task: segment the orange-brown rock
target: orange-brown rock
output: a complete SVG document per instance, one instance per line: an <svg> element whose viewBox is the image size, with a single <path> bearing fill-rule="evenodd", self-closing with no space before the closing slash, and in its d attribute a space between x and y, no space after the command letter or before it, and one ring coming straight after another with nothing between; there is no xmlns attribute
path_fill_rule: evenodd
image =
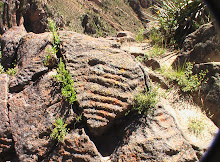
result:
<svg viewBox="0 0 220 162"><path fill-rule="evenodd" d="M60 35L63 46L61 50L66 51L63 55L66 57L66 67L70 72L75 83L75 88L77 92L77 98L81 109L91 132L96 135L100 135L113 123L115 119L124 115L131 105L133 96L138 93L145 90L145 86L144 73L132 57L132 56L118 49L111 48L116 42L100 38L98 39L72 32L62 32Z"/></svg>

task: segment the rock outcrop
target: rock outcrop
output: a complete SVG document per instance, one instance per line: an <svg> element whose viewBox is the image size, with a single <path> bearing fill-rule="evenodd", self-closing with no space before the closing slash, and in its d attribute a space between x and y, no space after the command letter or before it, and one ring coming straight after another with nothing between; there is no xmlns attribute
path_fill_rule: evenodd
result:
<svg viewBox="0 0 220 162"><path fill-rule="evenodd" d="M114 42L102 38L98 39L74 33L75 32L63 32L59 34L63 45L62 50L67 52L63 53L66 58L66 66L69 70L76 85L77 97L80 109L82 109L88 125L93 134L100 135L105 129L111 125L114 119L124 115L132 103L132 97L144 90L145 85L144 74L142 70L130 55L118 49L112 48L116 42Z"/></svg>
<svg viewBox="0 0 220 162"><path fill-rule="evenodd" d="M1 120L0 135L0 158L7 160L13 160L12 157L15 157L17 161L66 161L70 160L75 161L118 161L151 160L160 161L164 160L173 161L196 161L197 158L194 151L189 143L185 139L175 122L171 114L161 105L152 117L142 117L136 116L126 117L125 113L131 108L133 96L141 92L145 91L146 82L146 74L136 61L133 56L118 48L117 41L100 38L94 38L73 32L63 31L59 33L61 42L60 50L55 57L62 57L72 77L77 98L77 102L70 105L61 94L61 89L60 85L52 75L56 75L55 67L48 68L44 66L44 58L48 54L46 49L51 47L51 37L50 33L44 33L40 34L28 33L21 38L16 49L16 58L18 71L15 76L10 78L5 74L0 76L1 97L0 116ZM63 142L58 142L50 138L54 123L57 118L62 118L70 129L69 134L65 137ZM108 142L108 132L115 132L114 127L118 127L118 135L112 143L113 147L108 150L108 145L104 145L108 151L104 154L100 147L101 140ZM76 117L82 112L82 119L81 123L77 123ZM4 36L11 38L10 34ZM7 158L6 155L14 155ZM117 139L124 139L121 142Z"/></svg>
<svg viewBox="0 0 220 162"><path fill-rule="evenodd" d="M19 45L20 40L22 37L23 36L27 34L27 33L24 27L23 26L17 27L19 26L14 26L5 33L1 38L1 43L2 55L1 62L2 66L6 69L13 67L13 63L14 63L17 56L17 49Z"/></svg>
<svg viewBox="0 0 220 162"><path fill-rule="evenodd" d="M126 129L126 134L121 145L115 151L112 156L113 161L170 161L174 162L185 161L196 161L198 160L192 147L184 138L181 132L177 126L175 119L169 112L166 107L163 103L159 103L157 109L152 117L148 116L147 118L141 118L130 124Z"/></svg>
<svg viewBox="0 0 220 162"><path fill-rule="evenodd" d="M205 111L207 114L212 120L216 125L219 129L220 127L220 84L220 62L211 62L207 63L196 64L193 72L197 73L201 71L201 70L205 71L208 70L207 76L206 77L208 80L207 84L203 84L201 90L198 97L197 95L194 97L196 101L204 107ZM201 102L198 98L201 98L202 100L202 104Z"/></svg>
<svg viewBox="0 0 220 162"><path fill-rule="evenodd" d="M214 27L213 23L207 23L209 24L202 25L199 29L192 33L187 36L183 43L183 47L182 51L175 61L175 64L179 64L178 63L182 64L186 61L188 61L198 63L202 63L209 62L213 61L218 62L220 61L220 41Z"/></svg>

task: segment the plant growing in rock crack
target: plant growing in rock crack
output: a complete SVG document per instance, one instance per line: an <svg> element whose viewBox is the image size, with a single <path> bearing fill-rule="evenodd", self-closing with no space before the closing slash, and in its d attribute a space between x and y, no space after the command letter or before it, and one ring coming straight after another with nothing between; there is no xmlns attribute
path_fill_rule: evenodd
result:
<svg viewBox="0 0 220 162"><path fill-rule="evenodd" d="M48 21L49 27L49 31L52 32L53 38L53 47L58 50L59 50L60 44L60 40L58 32L58 28L56 27L56 23L51 19L49 17Z"/></svg>
<svg viewBox="0 0 220 162"><path fill-rule="evenodd" d="M50 32L52 32L53 40L52 44L52 48L47 48L47 53L45 57L44 64L44 65L49 67L54 65L52 64L56 64L54 63L55 61L55 56L58 51L59 51L60 45L60 40L58 32L58 27L57 29L56 25L55 21L54 23L52 19L48 19L48 24L49 28L48 26Z"/></svg>
<svg viewBox="0 0 220 162"><path fill-rule="evenodd" d="M16 72L17 74L17 69L15 68L8 68L7 72L6 70L7 74L8 74L12 76L15 76Z"/></svg>
<svg viewBox="0 0 220 162"><path fill-rule="evenodd" d="M69 129L66 128L67 124L64 124L64 121L60 118L59 118L55 120L55 125L54 123L55 128L53 129L51 135L49 136L53 139L58 141L59 142L63 142L63 141L65 137L68 133Z"/></svg>
<svg viewBox="0 0 220 162"><path fill-rule="evenodd" d="M56 61L55 56L58 51L55 47L52 46L51 50L50 48L47 48L47 53L44 60L44 66L50 67L54 65Z"/></svg>
<svg viewBox="0 0 220 162"><path fill-rule="evenodd" d="M60 62L57 69L57 73L58 73L55 77L61 84L61 92L62 94L66 99L71 104L77 100L76 97L76 93L74 87L74 82L71 77L71 75L68 70L65 69L65 65L60 57Z"/></svg>
<svg viewBox="0 0 220 162"><path fill-rule="evenodd" d="M143 114L146 115L150 113L151 115L156 108L156 104L158 103L158 98L157 100L158 96L157 89L153 89L151 86L150 90L145 92L146 93L141 93L134 96L133 105L132 110L137 111L138 111L139 114Z"/></svg>

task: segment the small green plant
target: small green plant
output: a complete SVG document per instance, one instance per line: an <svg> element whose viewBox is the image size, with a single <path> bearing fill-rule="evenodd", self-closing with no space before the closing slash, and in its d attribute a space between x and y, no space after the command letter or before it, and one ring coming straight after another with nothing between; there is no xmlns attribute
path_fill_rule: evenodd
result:
<svg viewBox="0 0 220 162"><path fill-rule="evenodd" d="M52 32L53 38L53 46L57 51L59 48L60 44L60 40L58 32L58 28L56 27L56 23L51 19L49 17L48 21L49 25L49 31Z"/></svg>
<svg viewBox="0 0 220 162"><path fill-rule="evenodd" d="M153 31L157 36L158 34L157 38L162 38L163 42L164 43L170 46L179 47L181 47L182 43L186 36L196 30L200 26L203 24L210 22L210 15L208 11L204 2L200 0L183 0L185 1L179 0L164 0L159 3L154 6L154 7L157 11L157 19L159 23L160 24L158 29L154 28L157 32Z"/></svg>
<svg viewBox="0 0 220 162"><path fill-rule="evenodd" d="M158 94L157 95L157 90L151 88L150 91L147 91L144 93L139 94L134 97L134 100L132 110L138 111L139 114L143 114L142 113L146 114L150 113L151 115L153 112L153 110L155 110L157 102L158 102L157 96Z"/></svg>
<svg viewBox="0 0 220 162"><path fill-rule="evenodd" d="M57 47L52 46L51 50L50 48L47 48L47 53L44 60L44 66L51 66L49 65L53 64L54 60L54 57L58 51L56 48Z"/></svg>
<svg viewBox="0 0 220 162"><path fill-rule="evenodd" d="M48 53L45 57L44 64L44 66L49 66L49 60L50 60L52 56L49 54Z"/></svg>
<svg viewBox="0 0 220 162"><path fill-rule="evenodd" d="M57 73L58 73L55 77L61 84L61 90L62 94L66 99L71 104L77 100L76 97L76 93L74 87L74 83L72 79L71 80L71 75L68 70L65 69L65 64L63 63L61 58L60 57L60 62L57 69Z"/></svg>
<svg viewBox="0 0 220 162"><path fill-rule="evenodd" d="M49 136L53 139L58 141L59 142L63 142L63 141L65 137L68 133L69 129L66 128L67 124L64 124L63 120L60 118L59 118L55 120L55 125L54 123L55 128L53 129L51 135Z"/></svg>
<svg viewBox="0 0 220 162"><path fill-rule="evenodd" d="M143 30L144 29L140 30L138 34L137 34L135 38L137 42L143 42L144 38L143 32L145 31Z"/></svg>
<svg viewBox="0 0 220 162"><path fill-rule="evenodd" d="M17 69L15 68L8 68L7 72L6 70L7 74L8 74L12 76L15 76L16 72L17 74Z"/></svg>
<svg viewBox="0 0 220 162"><path fill-rule="evenodd" d="M80 122L82 119L82 114L78 115L76 118L76 122Z"/></svg>
<svg viewBox="0 0 220 162"><path fill-rule="evenodd" d="M197 136L200 135L205 128L204 123L202 120L203 119L191 118L188 122L188 130Z"/></svg>

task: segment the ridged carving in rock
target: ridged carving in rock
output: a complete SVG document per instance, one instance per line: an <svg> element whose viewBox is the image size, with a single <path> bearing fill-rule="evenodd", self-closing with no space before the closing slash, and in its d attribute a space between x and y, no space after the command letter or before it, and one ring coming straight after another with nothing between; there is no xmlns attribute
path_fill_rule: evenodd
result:
<svg viewBox="0 0 220 162"><path fill-rule="evenodd" d="M64 143L60 143L52 153L47 159L50 161L57 161L61 162L62 161L67 161L86 162L102 162L102 157L98 151L93 143L86 134L84 130L85 129L77 129L75 130L70 132L65 138L65 139Z"/></svg>
<svg viewBox="0 0 220 162"><path fill-rule="evenodd" d="M105 129L111 125L114 119L124 115L126 110L128 109L131 104L133 96L141 91L143 91L145 86L144 75L141 69L130 55L122 51L111 48L115 42L104 39L96 39L91 37L78 34L71 32L66 33L61 33L61 40L63 45L62 50L67 52L63 54L66 58L66 67L70 72L75 83L75 88L77 92L77 99L79 103L79 107L83 109L83 114L87 121L88 126L94 135L99 135L104 132Z"/></svg>
<svg viewBox="0 0 220 162"><path fill-rule="evenodd" d="M51 46L49 42L50 38L51 40L51 36L49 33L39 34L30 33L26 35L21 39L20 44L21 44L17 50L17 59L18 69L19 69L15 77L11 80L10 85L10 90L14 91L18 91L20 90L31 81L33 81L37 79L48 70L48 68L44 66L44 60L47 53L47 47Z"/></svg>
<svg viewBox="0 0 220 162"><path fill-rule="evenodd" d="M168 161L173 162L188 161L198 161L195 152L190 144L184 139L183 135L179 129L176 122L174 118L170 113L169 106L162 103L159 103L157 110L154 112L154 116L145 118L138 119L132 123L126 129L126 134L122 143L115 151L111 157L112 162L121 161L131 162L136 161Z"/></svg>

